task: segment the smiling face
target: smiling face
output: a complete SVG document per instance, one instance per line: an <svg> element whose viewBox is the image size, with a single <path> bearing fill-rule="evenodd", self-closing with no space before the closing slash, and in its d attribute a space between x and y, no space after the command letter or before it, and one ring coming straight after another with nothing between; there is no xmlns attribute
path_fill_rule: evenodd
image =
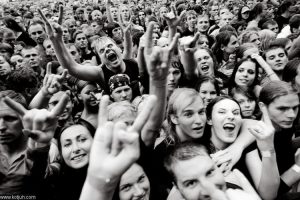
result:
<svg viewBox="0 0 300 200"><path fill-rule="evenodd" d="M203 181L209 182L215 185L219 190L225 191L226 187L224 177L222 173L215 165L213 160L207 155L199 155L191 159L178 161L172 165L172 171L175 176L176 186L185 200L196 200L200 199L202 200L211 199L209 195L209 191L206 190L203 186Z"/></svg>
<svg viewBox="0 0 300 200"><path fill-rule="evenodd" d="M89 160L89 154L93 139L88 129L81 125L73 125L63 131L60 138L61 146L62 156L66 164L70 167L74 169L78 169L83 167L87 165Z"/></svg>
<svg viewBox="0 0 300 200"><path fill-rule="evenodd" d="M206 122L206 117L205 108L203 102L203 101L200 96L195 97L192 99L186 100L185 102L181 102L181 105L176 105L180 108L177 109L176 115L172 115L171 117L172 123L174 123L176 127L176 132L181 141L188 141L193 140L199 138L201 138L203 135Z"/></svg>
<svg viewBox="0 0 300 200"><path fill-rule="evenodd" d="M239 105L234 101L230 99L223 99L215 104L213 107L212 112L212 118L207 122L212 126L211 129L212 133L211 140L212 142L217 148L222 149L235 141L239 132L242 122L241 114Z"/></svg>
<svg viewBox="0 0 300 200"><path fill-rule="evenodd" d="M293 124L294 120L295 120L298 113L299 105L299 98L297 94L288 94L290 95L281 96L277 98L270 104L267 107L270 118L276 128L277 127L284 129L292 128Z"/></svg>
<svg viewBox="0 0 300 200"><path fill-rule="evenodd" d="M285 51L281 48L277 48L275 49L269 50L265 53L266 57L266 61L271 67L275 72L279 72L283 70L286 65L288 61L287 55L286 55Z"/></svg>
<svg viewBox="0 0 300 200"><path fill-rule="evenodd" d="M134 200L138 199L143 200L149 200L150 194L150 184L149 180L141 166L137 164L133 164L122 176L120 181L119 192L119 196L120 200Z"/></svg>
<svg viewBox="0 0 300 200"><path fill-rule="evenodd" d="M235 82L237 86L244 87L244 88L247 87L252 86L253 83L255 78L256 70L256 66L254 62L248 60L244 62L239 66L235 75Z"/></svg>
<svg viewBox="0 0 300 200"><path fill-rule="evenodd" d="M109 39L105 39L96 44L96 49L99 56L103 64L107 65L110 67L115 68L120 67L122 60L121 50L114 42Z"/></svg>
<svg viewBox="0 0 300 200"><path fill-rule="evenodd" d="M197 69L199 73L199 74L209 76L213 76L214 74L214 63L212 58L209 53L206 50L202 49L198 49L194 54L194 56L197 62Z"/></svg>

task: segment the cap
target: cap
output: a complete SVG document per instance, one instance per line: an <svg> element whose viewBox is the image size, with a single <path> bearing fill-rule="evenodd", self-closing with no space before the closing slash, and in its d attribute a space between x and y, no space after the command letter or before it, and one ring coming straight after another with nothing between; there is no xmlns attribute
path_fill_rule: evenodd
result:
<svg viewBox="0 0 300 200"><path fill-rule="evenodd" d="M248 7L244 6L241 11L242 15L243 14L246 12L250 12L250 9Z"/></svg>

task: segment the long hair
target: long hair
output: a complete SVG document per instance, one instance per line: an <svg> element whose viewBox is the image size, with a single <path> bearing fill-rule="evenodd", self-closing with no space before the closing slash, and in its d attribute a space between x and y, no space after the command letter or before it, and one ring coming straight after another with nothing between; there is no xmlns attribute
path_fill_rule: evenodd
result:
<svg viewBox="0 0 300 200"><path fill-rule="evenodd" d="M223 53L222 47L225 46L227 46L230 41L230 40L232 36L236 36L237 37L235 33L230 31L222 31L224 32L220 32L216 37L216 41L214 45L212 46L212 50L217 59L218 64L219 63L222 63L223 55L224 51Z"/></svg>

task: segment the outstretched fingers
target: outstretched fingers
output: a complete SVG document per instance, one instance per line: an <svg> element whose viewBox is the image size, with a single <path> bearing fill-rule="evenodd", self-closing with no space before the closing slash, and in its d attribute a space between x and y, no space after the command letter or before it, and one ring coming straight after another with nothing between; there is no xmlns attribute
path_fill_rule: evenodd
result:
<svg viewBox="0 0 300 200"><path fill-rule="evenodd" d="M153 46L153 30L155 22L150 22L147 29L145 38L146 42L145 40L145 46L146 54L149 55L151 54Z"/></svg>
<svg viewBox="0 0 300 200"><path fill-rule="evenodd" d="M23 117L26 114L27 110L28 109L26 109L20 104L16 102L10 98L9 97L5 97L4 100L4 101L7 105L21 116Z"/></svg>
<svg viewBox="0 0 300 200"><path fill-rule="evenodd" d="M63 7L61 4L59 7L59 13L58 24L61 25L63 21L63 14L64 10L63 12Z"/></svg>
<svg viewBox="0 0 300 200"><path fill-rule="evenodd" d="M98 122L98 126L100 127L104 125L108 120L108 109L109 101L109 97L108 95L104 95L101 99L99 107Z"/></svg>
<svg viewBox="0 0 300 200"><path fill-rule="evenodd" d="M151 113L155 106L156 100L157 102L157 97L153 95L150 95L147 100L146 104L143 108L143 109L136 119L134 123L129 129L130 132L135 132L140 133L147 121L148 120Z"/></svg>

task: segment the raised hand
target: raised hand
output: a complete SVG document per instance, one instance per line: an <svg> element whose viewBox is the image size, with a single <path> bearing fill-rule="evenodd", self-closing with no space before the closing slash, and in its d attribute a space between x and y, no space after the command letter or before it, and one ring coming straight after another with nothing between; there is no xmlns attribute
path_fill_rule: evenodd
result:
<svg viewBox="0 0 300 200"><path fill-rule="evenodd" d="M63 8L61 5L59 8L59 16L58 23L56 23L50 24L50 23L43 13L39 8L38 11L42 18L45 24L46 31L48 35L50 40L62 40L62 33L63 33L61 25L63 18Z"/></svg>
<svg viewBox="0 0 300 200"><path fill-rule="evenodd" d="M173 6L171 7L172 11L171 12L164 15L163 17L166 21L168 26L172 28L176 28L179 25L183 18L186 12L186 10L183 11L180 15L181 16L178 16L176 11L175 6Z"/></svg>
<svg viewBox="0 0 300 200"><path fill-rule="evenodd" d="M155 97L151 96L147 106L145 106L142 112L138 116L132 126L128 127L122 122L115 123L107 121L107 107L109 103L109 98L106 94L102 99L100 103L98 121L99 126L96 132L91 150L87 181L95 188L102 188L108 187L109 183L116 183L124 172L138 159L140 154L139 143L139 134L146 123L155 103Z"/></svg>
<svg viewBox="0 0 300 200"><path fill-rule="evenodd" d="M260 101L259 106L262 112L262 121L259 121L247 129L251 132L250 133L254 135L257 141L257 144L260 150L262 151L266 150L270 150L274 149L274 140L275 128L274 128L271 120L270 119L266 106L261 102Z"/></svg>
<svg viewBox="0 0 300 200"><path fill-rule="evenodd" d="M47 65L46 72L46 74L44 78L43 83L42 91L45 96L50 96L54 94L60 90L62 82L66 79L67 74L67 70L65 69L64 68L62 75L52 74L52 64L50 61Z"/></svg>
<svg viewBox="0 0 300 200"><path fill-rule="evenodd" d="M197 32L194 36L195 37L189 36L188 36L180 38L179 43L179 49L185 53L194 53L196 49L196 44L200 36L200 33Z"/></svg>
<svg viewBox="0 0 300 200"><path fill-rule="evenodd" d="M23 133L32 139L36 143L48 144L50 142L54 135L55 130L57 126L58 117L62 114L69 100L69 95L66 93L60 100L58 104L50 111L43 109L40 110L36 109L29 110L25 109L22 105L14 101L8 97L5 97L4 102L12 109L18 113L22 120L23 126Z"/></svg>
<svg viewBox="0 0 300 200"><path fill-rule="evenodd" d="M170 60L173 52L176 46L179 36L179 34L176 34L169 46L161 48L157 46L153 47L153 36L152 38L153 32L154 22L150 22L148 27L147 30L145 38L145 45L144 54L145 58L149 58L147 60L147 69L150 77L154 80L160 81L162 80L166 80L170 63Z"/></svg>

